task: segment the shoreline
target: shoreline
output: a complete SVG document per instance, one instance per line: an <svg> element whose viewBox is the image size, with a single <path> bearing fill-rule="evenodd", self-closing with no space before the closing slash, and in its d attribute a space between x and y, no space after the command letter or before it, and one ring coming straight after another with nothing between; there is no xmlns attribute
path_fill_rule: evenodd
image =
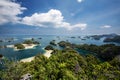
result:
<svg viewBox="0 0 120 80"><path fill-rule="evenodd" d="M15 52L16 51L29 49L35 49L33 48L39 45L35 44L29 44L31 45L25 44L21 44L26 48L22 49L18 49L13 45L7 45L7 48L13 48Z"/></svg>
<svg viewBox="0 0 120 80"><path fill-rule="evenodd" d="M30 61L34 60L35 56L27 58L25 58L20 60L20 62L25 62L23 63L28 62L32 62Z"/></svg>
<svg viewBox="0 0 120 80"><path fill-rule="evenodd" d="M34 60L35 56L26 58L20 60L20 62L25 62L23 63L28 62L32 62L30 61ZM44 56L48 58L50 57L52 52L54 51L52 50L45 50L45 53L43 53Z"/></svg>
<svg viewBox="0 0 120 80"><path fill-rule="evenodd" d="M25 44L21 44L26 48L22 49L18 49L15 47L13 47L14 51L24 50L29 49L34 49L34 47L38 46L35 44L29 44L31 45Z"/></svg>
<svg viewBox="0 0 120 80"><path fill-rule="evenodd" d="M52 50L44 50L46 51L43 55L48 58L50 57L52 52L54 51Z"/></svg>

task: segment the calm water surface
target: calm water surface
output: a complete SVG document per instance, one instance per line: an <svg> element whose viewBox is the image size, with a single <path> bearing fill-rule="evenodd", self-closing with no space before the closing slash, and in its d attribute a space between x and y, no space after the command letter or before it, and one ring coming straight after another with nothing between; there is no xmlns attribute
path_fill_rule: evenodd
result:
<svg viewBox="0 0 120 80"><path fill-rule="evenodd" d="M56 40L56 42L63 41L61 40L72 42L70 43L81 44L93 44L100 45L105 44L107 43L103 43L103 39L99 40L94 40L90 39L82 40L79 38L78 39L78 35L74 35L75 38L71 38L72 36L65 35L63 36L59 36L59 37L56 35L0 35L0 40L4 40L4 42L0 42L0 46L7 45L14 45L14 44L23 42L24 40L28 40L34 38L36 41L40 42L40 45L37 46L32 49L21 50L19 51L15 51L11 48L8 48L0 49L0 54L1 54L6 57L10 59L15 59L19 60L25 58L26 58L37 55L39 53L43 54L45 52L44 49L45 46L49 45L49 42L53 40ZM82 54L86 54L86 51L80 50L82 51L78 51L81 52ZM10 39L13 38L13 41L12 42L8 42L9 38ZM60 47L58 46L54 48L60 49ZM83 35L80 37L82 38L85 36ZM40 38L42 39L39 39Z"/></svg>

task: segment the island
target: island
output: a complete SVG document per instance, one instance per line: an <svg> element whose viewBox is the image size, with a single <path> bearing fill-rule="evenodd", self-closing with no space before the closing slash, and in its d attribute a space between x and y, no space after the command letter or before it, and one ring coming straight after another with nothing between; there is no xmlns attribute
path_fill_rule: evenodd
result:
<svg viewBox="0 0 120 80"><path fill-rule="evenodd" d="M51 40L53 41L50 41L50 44L54 46L58 46L57 45L55 40Z"/></svg>
<svg viewBox="0 0 120 80"><path fill-rule="evenodd" d="M111 60L117 56L120 55L120 46L118 46L114 44L106 44L98 46L97 45L89 44L91 45L87 44L81 44L83 45L79 44L73 44L69 42L63 41L61 41L57 44L60 44L58 45L64 49L68 49L67 48L76 50L79 49L77 50L82 49L82 50L91 51L89 52L94 53L103 60L107 60L107 61Z"/></svg>
<svg viewBox="0 0 120 80"><path fill-rule="evenodd" d="M0 53L0 59L4 58L3 57L2 53L1 55Z"/></svg>
<svg viewBox="0 0 120 80"><path fill-rule="evenodd" d="M45 53L43 55L48 58L52 55L52 53L54 50L55 49L51 46L49 45L45 47ZM24 58L26 59L21 59L20 62L24 62L24 63L33 61L34 60L36 56L32 56L34 57Z"/></svg>
<svg viewBox="0 0 120 80"><path fill-rule="evenodd" d="M10 46L14 48L14 50L18 51L19 50L27 49L31 49L38 45L39 44L41 44L39 42L35 41L33 39L31 40L26 40L22 43L18 43L13 45L15 46Z"/></svg>
<svg viewBox="0 0 120 80"><path fill-rule="evenodd" d="M114 33L110 34L106 34L100 35L96 35L88 36L95 40L100 40L100 39L105 37L106 38L112 38L119 35L116 34Z"/></svg>
<svg viewBox="0 0 120 80"><path fill-rule="evenodd" d="M80 39L83 40L87 40L84 38Z"/></svg>
<svg viewBox="0 0 120 80"><path fill-rule="evenodd" d="M69 47L70 43L65 41L61 41L57 44L61 47L66 47L68 45Z"/></svg>
<svg viewBox="0 0 120 80"><path fill-rule="evenodd" d="M103 37L100 35L95 35L91 36L93 38L91 39L98 40L99 40Z"/></svg>
<svg viewBox="0 0 120 80"><path fill-rule="evenodd" d="M4 65L5 68L4 69L0 71L1 77L1 79L6 80L10 80L15 79L19 80L30 76L31 79L34 80L119 80L120 78L120 62L118 59L119 55L109 60L110 61L104 60L104 61L92 54L82 55L75 50L75 48L67 49L66 48L67 46L71 47L72 43L68 43L68 42L63 41L59 43L66 44L63 50L54 49L53 53L51 50L45 52L45 54L39 54L32 58L32 57L27 59L30 59L26 61L24 60L25 62L22 61L18 62L14 62L6 61L6 64L10 64L8 65ZM109 51L113 53L117 53L116 52L115 48L117 48L116 46L111 44L109 45L102 45L98 47L99 46L93 45L89 45L83 44L85 45L76 45L76 48L88 50L92 51L99 52L100 50L106 53L106 54L103 53L102 55L111 54ZM111 47L112 49L108 48ZM24 74L25 76L25 77L23 76ZM52 52L53 54L50 53ZM99 53L101 54L101 52ZM30 60L31 59L33 60Z"/></svg>
<svg viewBox="0 0 120 80"><path fill-rule="evenodd" d="M78 36L78 38L81 38L81 36Z"/></svg>
<svg viewBox="0 0 120 80"><path fill-rule="evenodd" d="M120 36L116 36L112 38L106 38L105 37L104 42L111 42L120 43Z"/></svg>
<svg viewBox="0 0 120 80"><path fill-rule="evenodd" d="M50 45L49 45L45 47L45 50L54 50L54 48Z"/></svg>
<svg viewBox="0 0 120 80"><path fill-rule="evenodd" d="M3 40L0 40L0 42L3 42Z"/></svg>
<svg viewBox="0 0 120 80"><path fill-rule="evenodd" d="M72 37L69 38L73 38L73 39L77 37L72 36Z"/></svg>

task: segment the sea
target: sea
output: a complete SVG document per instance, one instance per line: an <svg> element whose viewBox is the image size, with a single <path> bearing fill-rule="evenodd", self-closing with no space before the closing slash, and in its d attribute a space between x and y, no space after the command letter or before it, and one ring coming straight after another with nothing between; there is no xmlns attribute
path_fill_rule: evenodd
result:
<svg viewBox="0 0 120 80"><path fill-rule="evenodd" d="M5 57L9 59L15 60L19 60L30 57L34 56L38 54L42 54L46 51L44 49L48 44L49 46L50 41L55 40L56 42L57 43L61 41L67 41L71 43L78 44L93 44L98 45L107 44L109 43L105 43L103 42L104 38L102 38L99 40L95 40L91 38L88 38L84 37L88 35L25 35L9 34L3 34L1 35L0 36L0 40L3 40L3 42L0 42L0 46L2 46L13 45L17 43L21 43L25 41L25 40L29 40L33 38L34 40L39 42L40 44L37 46L31 49L27 49L16 51L12 48L0 48L0 54L1 54ZM89 52L83 50L79 50L80 53L85 54ZM61 49L61 47L57 46L52 46L57 49ZM114 43L112 44L120 45L120 44ZM11 40L10 42L8 41Z"/></svg>

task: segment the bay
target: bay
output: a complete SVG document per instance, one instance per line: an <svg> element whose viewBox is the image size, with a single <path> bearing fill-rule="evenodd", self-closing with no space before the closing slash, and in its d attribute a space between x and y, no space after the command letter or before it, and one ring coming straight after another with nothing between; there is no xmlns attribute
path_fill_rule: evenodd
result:
<svg viewBox="0 0 120 80"><path fill-rule="evenodd" d="M0 35L0 40L3 40L3 42L0 42L0 46L2 46L13 45L17 43L21 43L26 40L32 39L32 38L36 41L40 42L40 45L37 46L32 49L21 50L19 51L14 51L14 49L12 48L1 48L0 50L0 54L1 54L5 57L9 58L10 59L15 59L19 60L25 58L31 57L36 55L39 54L43 54L45 52L44 49L48 44L49 46L49 42L53 40L57 41L55 42L57 43L61 41L67 41L71 43L78 44L92 44L99 45L106 44L108 43L104 43L103 40L104 39L97 40L89 39L87 38L83 40L81 38L83 38L87 35L20 35L14 34L15 35L6 34L2 35L4 34ZM80 50L78 51L83 53L81 54L86 54L87 51ZM62 49L58 46L54 46L54 48L58 49ZM79 36L81 36L81 37L80 39ZM11 40L10 42L8 41ZM117 45L119 45L118 43Z"/></svg>

